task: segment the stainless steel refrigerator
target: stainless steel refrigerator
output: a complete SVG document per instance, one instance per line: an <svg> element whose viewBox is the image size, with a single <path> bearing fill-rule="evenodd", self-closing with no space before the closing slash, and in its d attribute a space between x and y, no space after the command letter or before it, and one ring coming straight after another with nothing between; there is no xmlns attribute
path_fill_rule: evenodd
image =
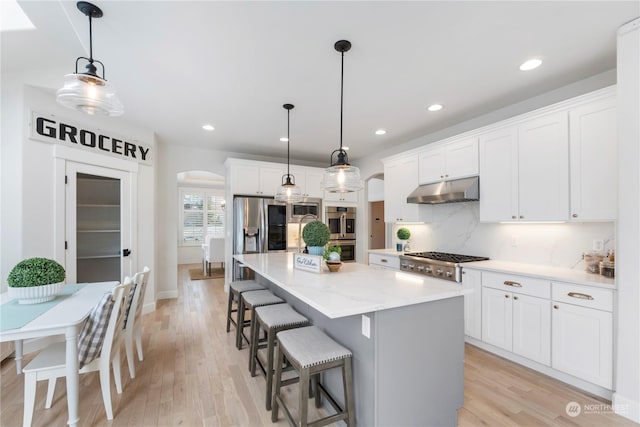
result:
<svg viewBox="0 0 640 427"><path fill-rule="evenodd" d="M235 196L233 206L233 254L245 254L271 252L284 252L287 248L287 217L286 204L276 201L272 198ZM252 272L234 259L233 280L244 280L252 278Z"/></svg>

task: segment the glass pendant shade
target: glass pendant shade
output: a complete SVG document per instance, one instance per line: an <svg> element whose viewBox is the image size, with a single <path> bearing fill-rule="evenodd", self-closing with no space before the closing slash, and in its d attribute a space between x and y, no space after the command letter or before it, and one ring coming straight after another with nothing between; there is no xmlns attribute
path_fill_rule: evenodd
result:
<svg viewBox="0 0 640 427"><path fill-rule="evenodd" d="M57 91L57 101L66 107L78 110L91 115L116 116L121 116L124 112L124 108L117 96L113 85L97 76L79 73L73 73L65 75L64 86Z"/></svg>
<svg viewBox="0 0 640 427"><path fill-rule="evenodd" d="M297 202L301 201L303 197L301 189L296 185L292 175L286 174L283 178L284 183L280 186L275 196L275 200L287 203Z"/></svg>

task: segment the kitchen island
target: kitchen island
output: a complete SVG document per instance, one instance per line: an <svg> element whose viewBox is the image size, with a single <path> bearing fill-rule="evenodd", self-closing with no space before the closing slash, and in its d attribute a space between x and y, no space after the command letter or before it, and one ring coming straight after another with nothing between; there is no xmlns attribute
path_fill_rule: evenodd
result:
<svg viewBox="0 0 640 427"><path fill-rule="evenodd" d="M357 425L366 426L457 426L457 410L463 405L464 365L464 340L463 295L470 292L459 284L408 273L376 269L363 264L344 263L340 271L335 273L315 273L294 269L292 253L233 255L237 260L254 271L257 280L286 301L298 311L308 317L310 321L353 352L354 388ZM323 379L338 401L342 403L342 387L340 374L331 372Z"/></svg>

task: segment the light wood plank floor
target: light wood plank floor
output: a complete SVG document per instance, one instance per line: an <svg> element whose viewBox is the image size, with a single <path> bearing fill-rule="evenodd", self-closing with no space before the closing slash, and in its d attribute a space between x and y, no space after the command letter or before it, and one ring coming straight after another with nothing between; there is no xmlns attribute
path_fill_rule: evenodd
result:
<svg viewBox="0 0 640 427"><path fill-rule="evenodd" d="M226 299L222 279L189 281L188 266L179 267L179 295L176 300L160 300L156 311L144 316L143 335L144 361L136 363L136 380L130 380L125 358L123 361L123 394L117 395L112 385L112 394L115 420L107 422L102 401L97 373L82 375L80 384L81 396L80 408L81 426L286 426L282 413L277 424L271 424L270 415L264 408L264 379L260 374L253 379L248 372L248 348L239 352L234 348L233 335L225 333ZM584 413L574 418L566 415L565 406L573 400L582 406L608 403L586 395L562 383L468 345L465 356L465 403L459 414L459 426L639 426L619 416L607 413ZM8 427L22 425L23 401L23 378L15 373L15 362L10 358L1 364L0 425ZM47 385L43 382L38 383L34 426L66 426L67 414L64 379L57 386L53 407L49 410L43 409ZM288 387L287 402L295 398L297 386ZM26 355L25 362L29 361L34 355Z"/></svg>

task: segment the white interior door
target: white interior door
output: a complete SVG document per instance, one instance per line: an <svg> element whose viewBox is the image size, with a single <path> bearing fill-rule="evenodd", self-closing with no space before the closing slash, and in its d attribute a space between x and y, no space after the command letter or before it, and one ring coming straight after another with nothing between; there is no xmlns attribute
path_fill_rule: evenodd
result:
<svg viewBox="0 0 640 427"><path fill-rule="evenodd" d="M66 244L66 267L67 283L76 283L109 281L113 280L122 281L124 277L132 275L132 266L136 265L132 256L135 244L131 227L133 207L132 199L131 174L125 171L72 162L66 162L65 168L66 180L65 236Z"/></svg>

